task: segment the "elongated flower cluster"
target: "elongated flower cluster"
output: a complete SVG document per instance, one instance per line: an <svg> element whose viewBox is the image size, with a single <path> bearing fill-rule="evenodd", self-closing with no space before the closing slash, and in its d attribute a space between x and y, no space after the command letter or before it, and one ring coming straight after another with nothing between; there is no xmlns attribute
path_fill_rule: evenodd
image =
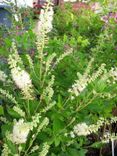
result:
<svg viewBox="0 0 117 156"><path fill-rule="evenodd" d="M28 73L20 68L18 67L15 68L11 69L11 72L12 78L18 88L22 90L22 92L26 99L33 99L32 93L33 94L32 86L32 82Z"/></svg>
<svg viewBox="0 0 117 156"><path fill-rule="evenodd" d="M7 144L5 144L4 143L2 152L1 156L10 156L8 155L12 153L11 152L10 149L9 149Z"/></svg>
<svg viewBox="0 0 117 156"><path fill-rule="evenodd" d="M52 5L49 0L48 2L47 0L47 5L45 10L45 8L41 10L41 11L38 24L38 29L37 27L38 30L37 31L39 35L42 35L44 31L45 32L47 33L51 31L53 27L52 28L53 15L54 13Z"/></svg>
<svg viewBox="0 0 117 156"><path fill-rule="evenodd" d="M28 73L20 68L21 67L15 67L17 68L13 68L11 71L12 77L15 83L19 89L24 89L28 87L26 86L31 87L32 86L31 81L31 80Z"/></svg>
<svg viewBox="0 0 117 156"><path fill-rule="evenodd" d="M74 136L76 135L79 136L86 136L94 132L97 132L100 127L103 126L104 120L103 118L100 118L98 122L97 123L97 124L88 125L84 122L85 123L80 123L74 126L72 134L73 132Z"/></svg>
<svg viewBox="0 0 117 156"><path fill-rule="evenodd" d="M47 99L48 102L52 101L52 99L54 92L53 88L54 80L55 78L53 74L50 81L48 84L48 85L43 92L42 96L44 96L41 98Z"/></svg>
<svg viewBox="0 0 117 156"><path fill-rule="evenodd" d="M77 73L77 75L79 79L77 80L75 80L75 82L72 86L68 91L71 95L71 99L73 100L74 98L79 96L81 92L83 92L87 87L89 83L90 85L90 83L95 81L96 79L102 75L105 69L105 64L102 64L98 70L90 76L91 65L93 61L93 59L90 60L92 61L90 61L86 70L83 75L79 73Z"/></svg>
<svg viewBox="0 0 117 156"><path fill-rule="evenodd" d="M23 63L19 55L18 54L15 44L13 42L12 48L14 52L13 54L9 55L8 63L9 63L11 70L11 75L13 80L18 88L21 89L21 90L23 94L25 99L30 99L31 101L34 97L33 96L33 89L32 89L33 87L32 82L30 78L30 76L25 70L20 67L21 66L23 66Z"/></svg>
<svg viewBox="0 0 117 156"><path fill-rule="evenodd" d="M32 121L30 122L25 122L23 118L18 121L15 120L13 128L12 135L11 133L7 134L9 141L10 139L13 143L18 144L26 143L28 135L31 130L32 132L34 128L37 128L37 132L31 137L36 137L38 133L42 130L43 127L47 126L49 122L48 118L45 117L41 123L40 120L41 117L39 113L37 114L36 115L32 117Z"/></svg>
<svg viewBox="0 0 117 156"><path fill-rule="evenodd" d="M104 143L109 143L109 141L112 141L117 140L117 134L116 133L112 133L112 134L108 132L104 133L104 135L102 139L101 137L101 142Z"/></svg>
<svg viewBox="0 0 117 156"><path fill-rule="evenodd" d="M74 133L78 135L76 136L83 136L81 135L86 136L90 134L90 133L88 125L85 123L81 123L76 125L75 125L73 129Z"/></svg>
<svg viewBox="0 0 117 156"><path fill-rule="evenodd" d="M25 113L20 107L16 106L15 107L14 105L13 110L18 113L21 117L25 117Z"/></svg>
<svg viewBox="0 0 117 156"><path fill-rule="evenodd" d="M13 129L12 138L14 143L19 144L25 143L27 140L28 135L30 130L30 124L29 123L25 123L23 119L21 119L17 122L15 122Z"/></svg>
<svg viewBox="0 0 117 156"><path fill-rule="evenodd" d="M73 131L70 132L71 137L74 138L76 136L86 136L92 133L96 133L104 124L107 125L111 125L109 124L116 123L117 121L117 117L112 117L109 119L107 119L100 117L96 124L87 125L85 122L81 123L78 124L74 126Z"/></svg>
<svg viewBox="0 0 117 156"><path fill-rule="evenodd" d="M12 97L14 96L7 91L0 88L0 94L4 97L11 101L12 103L17 104L17 102L15 98L16 97Z"/></svg>
<svg viewBox="0 0 117 156"><path fill-rule="evenodd" d="M44 143L42 151L38 154L41 156L46 156L49 150L49 146L50 147L47 143Z"/></svg>
<svg viewBox="0 0 117 156"><path fill-rule="evenodd" d="M38 124L39 126L41 116L40 115L38 112L37 115L36 113L33 117L32 115L31 129L32 130L34 129L32 128L37 128Z"/></svg>
<svg viewBox="0 0 117 156"><path fill-rule="evenodd" d="M43 9L41 9L39 20L36 27L37 27L36 29L37 39L37 43L36 41L38 53L39 59L41 59L41 62L43 57L44 57L43 53L43 49L46 43L48 43L48 39L47 34L51 31L53 27L52 28L53 15L54 13L51 0L47 0L45 6L44 5Z"/></svg>

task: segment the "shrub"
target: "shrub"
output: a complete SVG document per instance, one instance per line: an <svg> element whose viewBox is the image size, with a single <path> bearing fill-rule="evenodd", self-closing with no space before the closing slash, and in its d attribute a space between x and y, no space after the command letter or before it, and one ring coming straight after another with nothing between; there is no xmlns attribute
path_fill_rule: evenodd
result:
<svg viewBox="0 0 117 156"><path fill-rule="evenodd" d="M24 32L24 35L20 41L17 37L12 38L15 40L7 40L8 49L6 49L7 64L3 67L8 69L5 73L0 69L0 95L2 100L0 105L1 125L1 133L0 137L2 142L1 152L2 156L18 155L31 156L43 156L48 155L52 156L56 155L61 156L65 155L68 156L80 156L85 155L92 148L101 148L103 144L110 140L115 140L117 136L113 134L113 128L109 130L110 127L117 122L117 117L112 117L112 111L116 104L117 99L116 95L117 89L116 85L117 77L117 67L109 64L109 68L105 63L100 62L91 56L89 57L86 53L82 53L89 44L88 38L78 35L78 42L74 39L69 40L68 34L64 34L63 38L59 36L53 37L53 33L51 32L52 24L49 20L53 18L53 13L51 4L49 1L46 6L42 11L39 23L40 28L36 37L31 30ZM34 46L35 50L35 54L31 55L27 53L19 54L19 44L24 45L21 50L27 50ZM30 48L25 42L25 35L30 37L30 32L32 36L31 41L32 45L29 44ZM75 41L79 43L77 46L81 45L81 50L77 52ZM106 130L110 131L108 136L106 139ZM97 44L98 48L102 48L102 45ZM95 54L99 53L97 49ZM91 51L95 51L95 47Z"/></svg>

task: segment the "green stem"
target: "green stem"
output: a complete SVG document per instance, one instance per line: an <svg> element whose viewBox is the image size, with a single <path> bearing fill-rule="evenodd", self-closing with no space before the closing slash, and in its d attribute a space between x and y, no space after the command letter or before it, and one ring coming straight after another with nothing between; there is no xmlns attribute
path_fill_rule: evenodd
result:
<svg viewBox="0 0 117 156"><path fill-rule="evenodd" d="M41 56L40 61L40 84L41 86L42 73L43 61L43 51L45 43L44 42L44 37L43 37L41 50L40 52L41 54L40 58Z"/></svg>
<svg viewBox="0 0 117 156"><path fill-rule="evenodd" d="M29 99L27 105L28 103L28 114L30 118L30 108Z"/></svg>

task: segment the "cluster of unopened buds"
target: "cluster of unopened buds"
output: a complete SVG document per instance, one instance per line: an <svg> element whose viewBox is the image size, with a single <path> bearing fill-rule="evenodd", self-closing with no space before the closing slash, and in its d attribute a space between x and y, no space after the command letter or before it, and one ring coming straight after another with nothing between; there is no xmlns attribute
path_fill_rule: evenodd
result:
<svg viewBox="0 0 117 156"><path fill-rule="evenodd" d="M88 124L84 122L76 124L73 128L74 129L70 132L70 136L73 138L75 138L77 136L87 136L93 133L99 132L98 131L104 124L109 125L117 122L117 117L111 117L110 119L106 119L102 117L100 117L96 124L94 124L88 125ZM103 135L103 140L106 140L108 143L109 138L111 141L114 137L108 133L105 133L104 137Z"/></svg>

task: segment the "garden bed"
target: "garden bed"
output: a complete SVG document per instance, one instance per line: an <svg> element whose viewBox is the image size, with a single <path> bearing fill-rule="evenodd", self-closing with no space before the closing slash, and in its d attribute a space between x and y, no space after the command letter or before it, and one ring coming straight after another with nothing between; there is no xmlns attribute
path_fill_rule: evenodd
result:
<svg viewBox="0 0 117 156"><path fill-rule="evenodd" d="M25 15L18 21L13 20L11 28L7 28L7 35L1 30L0 36L1 40L0 55L0 125L0 154L3 156L84 156L117 156L117 149L117 84L117 42L116 1L113 0L112 6L114 7L110 8L110 2L106 1L104 3L98 2L98 9L93 7L92 6L92 2L84 3L76 3L72 4L66 3L64 5L53 7L52 3L48 1L43 9L42 8L35 23L33 14L30 8L16 10L17 13ZM25 17L29 19L25 23L23 20ZM36 22L36 29L34 32L35 26Z"/></svg>

